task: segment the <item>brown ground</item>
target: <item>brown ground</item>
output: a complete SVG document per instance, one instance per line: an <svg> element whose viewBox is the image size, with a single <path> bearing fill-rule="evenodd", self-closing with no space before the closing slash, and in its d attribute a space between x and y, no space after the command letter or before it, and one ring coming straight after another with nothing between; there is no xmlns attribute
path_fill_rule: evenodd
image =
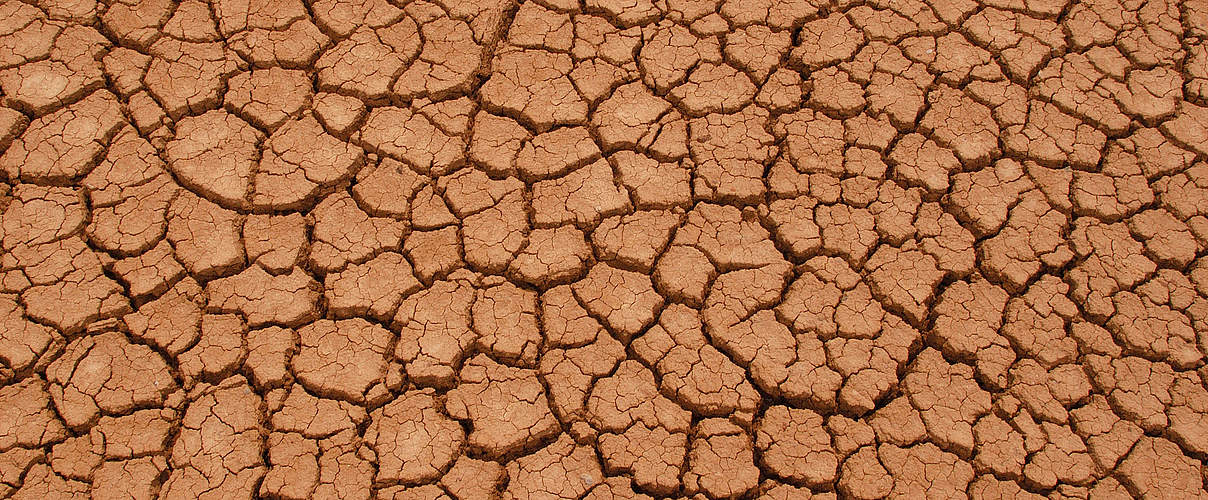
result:
<svg viewBox="0 0 1208 500"><path fill-rule="evenodd" d="M314 0L0 0L0 380L0 497L28 498L527 499L972 497L977 498L1206 498L1208 440L1208 4L1203 0L964 0L924 1L720 0Z"/></svg>

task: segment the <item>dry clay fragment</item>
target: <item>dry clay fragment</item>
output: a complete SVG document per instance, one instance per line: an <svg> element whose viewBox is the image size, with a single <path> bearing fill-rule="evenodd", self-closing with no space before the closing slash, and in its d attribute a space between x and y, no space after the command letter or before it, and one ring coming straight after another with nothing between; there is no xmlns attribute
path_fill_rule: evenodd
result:
<svg viewBox="0 0 1208 500"><path fill-rule="evenodd" d="M684 476L685 487L688 491L701 492L713 497L722 498L731 498L740 496L756 487L758 483L759 470L755 465L752 439L742 429L730 422L719 419L708 419L699 423L688 454L689 467Z"/></svg>
<svg viewBox="0 0 1208 500"><path fill-rule="evenodd" d="M651 364L660 376L662 390L674 395L673 399L696 414L708 416L731 416L735 418L745 418L745 414L753 413L760 397L745 376L745 371L710 344L704 334L698 312L682 305L674 304L664 309L657 324L632 343L634 351L645 361Z"/></svg>
<svg viewBox="0 0 1208 500"><path fill-rule="evenodd" d="M365 494L369 491L373 476L373 463L362 454L362 442L353 430L347 430L329 438L318 441L321 452L319 459L320 471L320 483L316 488L316 496L325 497L346 498Z"/></svg>
<svg viewBox="0 0 1208 500"><path fill-rule="evenodd" d="M533 223L540 228L573 223L582 226L595 226L602 218L619 214L629 209L630 205L626 192L623 187L616 186L613 173L607 161L601 159L589 165L580 168L560 178L541 181L534 184L532 191Z"/></svg>
<svg viewBox="0 0 1208 500"><path fill-rule="evenodd" d="M30 319L50 325L67 334L79 332L92 322L122 315L130 311L129 299L122 295L120 285L104 274L101 256L91 251L81 237L73 236L59 241L32 246L19 245L4 256L24 267L7 276L21 293L21 300ZM62 307L64 303L73 304L73 307Z"/></svg>
<svg viewBox="0 0 1208 500"><path fill-rule="evenodd" d="M178 283L161 296L143 305L138 311L128 315L123 318L132 335L161 349L174 356L193 346L200 334L200 326L204 304L201 295L202 290L199 284L191 278L186 278Z"/></svg>
<svg viewBox="0 0 1208 500"><path fill-rule="evenodd" d="M341 190L327 196L313 210L314 223L309 258L311 264L326 272L339 271L348 265L364 262L382 250L398 248L406 231L406 223L394 219L371 216L362 210L347 191Z"/></svg>
<svg viewBox="0 0 1208 500"><path fill-rule="evenodd" d="M374 216L387 216L399 218L411 216L413 225L417 224L411 210L411 204L418 192L425 187L424 178L401 162L386 157L377 167L370 167L360 170L357 175L356 183L351 190L352 194L364 211Z"/></svg>
<svg viewBox="0 0 1208 500"><path fill-rule="evenodd" d="M586 309L618 335L625 339L630 338L653 322L657 312L664 305L664 299L654 290L648 277L636 272L621 270L602 263L594 266L584 279L572 285L576 296Z"/></svg>
<svg viewBox="0 0 1208 500"><path fill-rule="evenodd" d="M14 4L5 4L0 12L6 21L3 27L4 41L0 50L0 66L9 67L48 56L55 37L63 28L60 23L51 22L39 8L33 5L21 2Z"/></svg>
<svg viewBox="0 0 1208 500"><path fill-rule="evenodd" d="M364 401L367 391L377 383L384 379L391 333L380 326L358 318L337 321L320 320L298 329L299 349L291 363L300 383L316 394L354 402Z"/></svg>
<svg viewBox="0 0 1208 500"><path fill-rule="evenodd" d="M321 55L316 63L318 87L319 91L349 94L355 98L381 101L389 96L391 83L405 66L413 61L418 54L421 42L418 27L413 19L405 18L394 24L377 28L360 28Z"/></svg>
<svg viewBox="0 0 1208 500"><path fill-rule="evenodd" d="M178 123L176 138L167 145L166 152L168 167L177 177L183 185L221 204L232 207L239 207L244 204L250 187L256 159L260 156L257 148L264 135L237 116L222 110L213 110L202 115L184 118Z"/></svg>
<svg viewBox="0 0 1208 500"><path fill-rule="evenodd" d="M319 469L317 462L319 452L317 444L297 434L289 433L273 433L268 436L267 442L269 463L271 467L265 475L259 489L262 494L271 494L278 497L292 499L309 497L317 484Z"/></svg>
<svg viewBox="0 0 1208 500"><path fill-rule="evenodd" d="M1203 154L1208 153L1208 107L1199 106L1188 103L1183 103L1180 111L1173 120L1166 121L1162 125L1162 130L1176 141L1180 145Z"/></svg>
<svg viewBox="0 0 1208 500"><path fill-rule="evenodd" d="M894 485L890 495L896 497L954 497L963 495L974 476L973 467L955 455L944 451L932 443L925 443L909 448L899 448L893 445L882 445L878 451L887 471L893 478Z"/></svg>
<svg viewBox="0 0 1208 500"><path fill-rule="evenodd" d="M267 129L275 129L290 117L295 116L310 103L312 93L310 80L304 71L288 70L274 67L233 76L228 83L230 87L226 95L225 104L230 111L238 113L250 122Z"/></svg>
<svg viewBox="0 0 1208 500"><path fill-rule="evenodd" d="M258 66L264 66L280 64L286 67L298 67L313 64L316 55L331 43L308 18L307 12L301 2L283 2L270 9L257 9L255 4L220 1L212 9L217 18L219 31L241 57Z"/></svg>
<svg viewBox="0 0 1208 500"><path fill-rule="evenodd" d="M535 229L529 235L528 244L509 266L509 274L520 280L539 287L555 285L576 279L582 276L586 268L586 263L591 254L591 249L588 245L581 230L568 225L550 229Z"/></svg>
<svg viewBox="0 0 1208 500"><path fill-rule="evenodd" d="M78 231L84 223L85 209L79 192L75 189L58 187L45 187L28 184L18 184L11 192L12 196L4 213L0 218L0 246L9 250L25 247L34 247L62 239Z"/></svg>
<svg viewBox="0 0 1208 500"><path fill-rule="evenodd" d="M144 78L148 90L164 107L168 115L177 120L186 115L201 113L217 107L227 78L237 72L241 63L236 54L220 42L210 42L194 43L163 37L153 44L149 50L153 57Z"/></svg>
<svg viewBox="0 0 1208 500"><path fill-rule="evenodd" d="M558 124L584 124L587 120L587 105L580 96L567 76L572 68L572 61L568 55L526 49L520 50L504 51L497 55L492 65L492 76L483 86L481 90L485 105L510 113L515 113L541 131Z"/></svg>
<svg viewBox="0 0 1208 500"><path fill-rule="evenodd" d="M288 363L297 346L297 334L292 330L275 326L252 330L247 334L246 341L248 353L245 363L252 381L257 388L274 387L285 383L289 377Z"/></svg>
<svg viewBox="0 0 1208 500"><path fill-rule="evenodd" d="M83 337L69 344L61 357L47 367L48 379L58 412L70 427L85 427L103 414L113 415L126 413L136 408L161 405L176 386L168 367L160 355L146 346L130 343L121 333L111 332L93 337Z"/></svg>
<svg viewBox="0 0 1208 500"><path fill-rule="evenodd" d="M371 151L400 160L422 174L442 175L456 170L464 160L465 142L463 138L448 134L442 130L427 116L409 108L383 107L371 111L357 138L362 146Z"/></svg>
<svg viewBox="0 0 1208 500"><path fill-rule="evenodd" d="M691 69L702 60L719 61L720 55L716 38L700 38L681 25L664 21L655 26L645 28L645 40L638 54L638 63L644 82L663 94L683 82Z"/></svg>
<svg viewBox="0 0 1208 500"><path fill-rule="evenodd" d="M0 295L0 361L6 369L15 372L21 372L31 367L50 346L52 342L61 340L51 328L31 322L24 318L24 309L12 295Z"/></svg>
<svg viewBox="0 0 1208 500"><path fill-rule="evenodd" d="M411 392L400 396L389 404L375 411L372 416L373 421L366 433L366 441L372 444L379 458L377 481L413 483L430 481L438 477L456 457L465 438L461 426L455 421L441 414L431 390L420 392Z"/></svg>
<svg viewBox="0 0 1208 500"><path fill-rule="evenodd" d="M405 99L423 96L439 99L451 94L468 92L483 62L484 47L480 43L483 39L480 27L474 26L484 22L498 22L500 18L485 12L470 25L461 19L477 16L478 12L466 13L464 17L454 12L451 18L445 12L430 4L422 14L419 9L411 12L422 22L419 30L423 40L423 45L416 60L399 75L392 87L393 94Z"/></svg>
<svg viewBox="0 0 1208 500"><path fill-rule="evenodd" d="M168 497L206 497L205 493L214 498L251 495L255 486L265 472L262 453L263 447L260 424L262 416L261 400L241 376L232 376L216 386L204 388L188 406L181 423L182 427L173 447L170 462L174 469L164 483L162 494Z"/></svg>
<svg viewBox="0 0 1208 500"><path fill-rule="evenodd" d="M393 316L398 305L404 297L419 290L422 286L413 274L410 264L398 253L386 252L363 264L351 265L341 272L329 274L325 279L325 295L331 312L338 317L349 317L367 315L382 320L386 320Z"/></svg>
<svg viewBox="0 0 1208 500"><path fill-rule="evenodd" d="M775 138L765 130L768 120L768 113L761 108L749 106L734 114L711 113L702 117L692 119L689 125L689 148L697 165L693 183L694 192L697 196L716 201L736 200L748 203L763 196L764 189L762 178L765 165L774 155L773 143ZM738 75L745 81L746 76Z"/></svg>
<svg viewBox="0 0 1208 500"><path fill-rule="evenodd" d="M306 231L306 222L301 214L292 213L287 215L275 215L253 214L248 216L242 227L242 237L248 260L258 263L271 273L283 273L300 263L307 240Z"/></svg>
<svg viewBox="0 0 1208 500"><path fill-rule="evenodd" d="M91 27L75 25L66 28L55 37L50 52L50 58L13 67L0 71L0 88L4 91L10 106L41 115L76 100L103 85L102 67L99 59L109 43L101 34Z"/></svg>
<svg viewBox="0 0 1208 500"><path fill-rule="evenodd" d="M407 235L403 247L404 252L413 264L414 273L423 283L430 283L438 279L442 279L448 276L455 270L465 266L462 257L463 249L459 232L457 227L452 226L433 231L414 231Z"/></svg>
<svg viewBox="0 0 1208 500"><path fill-rule="evenodd" d="M120 132L110 144L105 160L82 180L87 191L93 213L87 231L90 241L106 250L131 255L145 251L165 234L168 206L179 191L154 147L128 126Z"/></svg>
<svg viewBox="0 0 1208 500"><path fill-rule="evenodd" d="M713 284L704 308L703 319L710 336L718 342L718 347L749 369L753 381L762 389L801 406L829 410L836 406L836 394L843 382L842 377L827 365L827 354L821 341L816 334L796 335L777 319L777 314L769 309L778 301L788 279L788 266L766 266L759 269L733 271L720 276Z"/></svg>
<svg viewBox="0 0 1208 500"><path fill-rule="evenodd" d="M123 124L124 120L117 99L109 91L99 90L71 106L33 120L20 137L16 138L0 158L0 167L10 179L20 179L31 182L44 181L69 181L88 173L98 162L104 149Z"/></svg>
<svg viewBox="0 0 1208 500"><path fill-rule="evenodd" d="M513 119L482 112L475 116L468 152L468 159L483 165L488 173L495 175L514 175L517 169L516 160L523 143L533 136L526 129ZM529 156L535 156L530 151Z"/></svg>
<svg viewBox="0 0 1208 500"><path fill-rule="evenodd" d="M240 312L247 318L249 326L256 327L274 323L289 326L297 326L315 319L320 286L312 277L300 268L295 267L289 273L275 276L268 274L259 266L252 266L239 274L207 282L206 291L209 308L221 312Z"/></svg>
<svg viewBox="0 0 1208 500"><path fill-rule="evenodd" d="M167 460L162 457L156 456L120 461L111 461L102 463L93 473L92 482L92 497L99 499L117 499L115 492L120 491L135 499L154 498L160 488L159 480L164 472L168 470Z"/></svg>
<svg viewBox="0 0 1208 500"><path fill-rule="evenodd" d="M245 264L243 244L240 240L243 217L238 213L220 206L191 192L183 192L172 201L168 209L168 225L166 236L176 250L177 257L190 273L202 279L225 276L238 272Z"/></svg>
<svg viewBox="0 0 1208 500"><path fill-rule="evenodd" d="M88 484L72 479L66 479L54 472L51 467L45 464L35 464L26 474L21 489L16 492L13 498L24 498L83 497L88 496Z"/></svg>
<svg viewBox="0 0 1208 500"><path fill-rule="evenodd" d="M607 472L630 471L637 485L654 492L666 493L675 490L680 484L679 474L683 464L687 445L691 414L658 392L653 373L634 360L623 361L610 376L600 379L593 384L587 397L588 421L600 432L599 447Z"/></svg>
<svg viewBox="0 0 1208 500"><path fill-rule="evenodd" d="M447 388L455 385L457 372L466 352L478 336L471 328L471 308L475 298L475 289L466 281L437 281L427 288L404 299L392 321L392 328L399 332L394 355L406 364L409 378L421 386Z"/></svg>
<svg viewBox="0 0 1208 500"><path fill-rule="evenodd" d="M356 427L367 420L368 416L363 408L352 403L317 397L306 391L302 384L294 384L288 389L288 393L280 404L280 408L271 416L271 424L275 430L296 433L311 439L325 438Z"/></svg>
<svg viewBox="0 0 1208 500"><path fill-rule="evenodd" d="M462 454L441 479L441 485L456 498L488 498L502 487L507 478L505 468L497 462L474 459Z"/></svg>
<svg viewBox="0 0 1208 500"><path fill-rule="evenodd" d="M592 242L599 252L602 259L609 261L618 261L622 267L638 269L648 273L655 261L667 246L674 230L681 218L669 211L640 211L630 215L610 217L602 222L593 233Z"/></svg>
<svg viewBox="0 0 1208 500"><path fill-rule="evenodd" d="M110 268L126 286L134 300L162 293L179 280L185 277L185 270L173 255L171 244L162 240L154 248L137 257L128 257L110 264Z"/></svg>
<svg viewBox="0 0 1208 500"><path fill-rule="evenodd" d="M54 442L61 441L67 437L67 429L51 407L51 395L47 390L46 383L40 376L33 376L21 382L0 388L0 429L0 449L9 450L17 446L32 448L42 447Z"/></svg>
<svg viewBox="0 0 1208 500"><path fill-rule="evenodd" d="M580 127L568 127L557 129L538 135L525 143L515 155L515 165L522 178L529 180L539 180L558 176L593 161L600 156L600 150L586 128Z"/></svg>
<svg viewBox="0 0 1208 500"><path fill-rule="evenodd" d="M537 317L537 293L520 288L510 283L506 283L479 291L471 311L473 324L479 336L477 346L498 361L515 366L530 367L534 366L537 360L537 351L542 340Z"/></svg>
<svg viewBox="0 0 1208 500"><path fill-rule="evenodd" d="M518 500L528 498L577 498L587 492L589 488L604 481L598 460L590 447L578 445L567 435L563 434L557 441L534 453L509 462L507 468L507 474L510 479L507 490L503 494L502 498L506 500Z"/></svg>
<svg viewBox="0 0 1208 500"><path fill-rule="evenodd" d="M308 116L298 120L287 122L267 139L254 180L255 189L250 195L253 206L277 209L301 207L314 198L318 191L348 178L364 161L364 151L327 134L315 118Z"/></svg>
<svg viewBox="0 0 1208 500"><path fill-rule="evenodd" d="M460 374L461 384L448 393L446 408L450 415L459 420L470 420L472 428L468 442L472 446L492 456L505 455L528 448L557 434L560 430L558 422L550 410L544 388L538 380L535 371L510 367L496 363L484 355L479 355L467 361Z"/></svg>
<svg viewBox="0 0 1208 500"><path fill-rule="evenodd" d="M967 282L955 282L947 288L935 306L936 318L933 330L942 350L957 358L973 359L980 378L989 382L993 387L1005 387L1007 370L1016 358L1008 339L998 333L1002 323L1003 314L1009 296L1005 291L985 281Z"/></svg>
<svg viewBox="0 0 1208 500"><path fill-rule="evenodd" d="M1204 498L1208 497L1202 487L1201 476L1196 470L1200 465L1193 459L1182 455L1176 445L1165 439L1146 436L1142 438L1125 459L1118 465L1121 481L1143 495L1166 496L1190 498Z"/></svg>
<svg viewBox="0 0 1208 500"><path fill-rule="evenodd" d="M737 111L751 102L757 89L755 85L748 76L729 65L708 63L703 63L692 70L685 82L668 92L668 98L682 107L691 117L713 112L721 112L725 113Z"/></svg>
<svg viewBox="0 0 1208 500"><path fill-rule="evenodd" d="M990 411L990 394L981 389L973 378L972 369L962 364L950 365L938 351L929 348L918 355L910 371L903 380L903 387L910 398L911 403L921 412L923 420L931 437L943 445L957 450L966 455L972 451L974 443L972 427L979 417Z"/></svg>
<svg viewBox="0 0 1208 500"><path fill-rule="evenodd" d="M783 406L775 406L768 409L760 423L755 443L761 452L761 463L776 472L778 476L804 482L813 486L821 486L831 483L837 476L838 458L831 446L829 435L823 427L823 418L811 410L790 408Z"/></svg>
<svg viewBox="0 0 1208 500"><path fill-rule="evenodd" d="M874 294L886 303L889 308L900 311L915 325L922 324L927 314L927 309L934 297L934 293L944 274L938 267L934 257L916 250L904 250L884 244L871 256L866 264L866 268L871 270L869 283Z"/></svg>
<svg viewBox="0 0 1208 500"><path fill-rule="evenodd" d="M247 328L240 316L231 314L215 315L211 314L202 316L198 343L178 357L181 371L187 380L210 379L221 378L231 374L242 362L246 354L243 339Z"/></svg>

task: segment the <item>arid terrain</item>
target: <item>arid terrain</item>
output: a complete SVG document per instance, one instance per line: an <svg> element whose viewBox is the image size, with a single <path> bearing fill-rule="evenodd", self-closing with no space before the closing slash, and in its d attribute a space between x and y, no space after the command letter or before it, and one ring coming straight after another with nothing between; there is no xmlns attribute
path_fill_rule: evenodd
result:
<svg viewBox="0 0 1208 500"><path fill-rule="evenodd" d="M1208 498L1208 0L524 0L0 0L0 469L1 499L541 499Z"/></svg>

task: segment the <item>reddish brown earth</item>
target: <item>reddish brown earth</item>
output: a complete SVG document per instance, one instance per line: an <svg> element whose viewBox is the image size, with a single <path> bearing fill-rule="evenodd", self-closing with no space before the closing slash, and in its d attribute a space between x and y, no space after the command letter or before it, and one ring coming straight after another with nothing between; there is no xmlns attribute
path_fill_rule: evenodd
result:
<svg viewBox="0 0 1208 500"><path fill-rule="evenodd" d="M942 1L706 0L0 0L0 452L0 498L540 499L763 498L1208 498L1208 3L1203 0L948 0Z"/></svg>

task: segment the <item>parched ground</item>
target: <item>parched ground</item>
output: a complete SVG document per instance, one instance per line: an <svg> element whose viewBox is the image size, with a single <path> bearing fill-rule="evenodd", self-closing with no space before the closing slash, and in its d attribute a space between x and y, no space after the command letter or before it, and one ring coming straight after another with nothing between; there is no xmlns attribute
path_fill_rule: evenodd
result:
<svg viewBox="0 0 1208 500"><path fill-rule="evenodd" d="M1203 0L871 0L491 0L0 0L0 461L0 498L680 499L918 498L1206 498L1208 451L1208 3Z"/></svg>

